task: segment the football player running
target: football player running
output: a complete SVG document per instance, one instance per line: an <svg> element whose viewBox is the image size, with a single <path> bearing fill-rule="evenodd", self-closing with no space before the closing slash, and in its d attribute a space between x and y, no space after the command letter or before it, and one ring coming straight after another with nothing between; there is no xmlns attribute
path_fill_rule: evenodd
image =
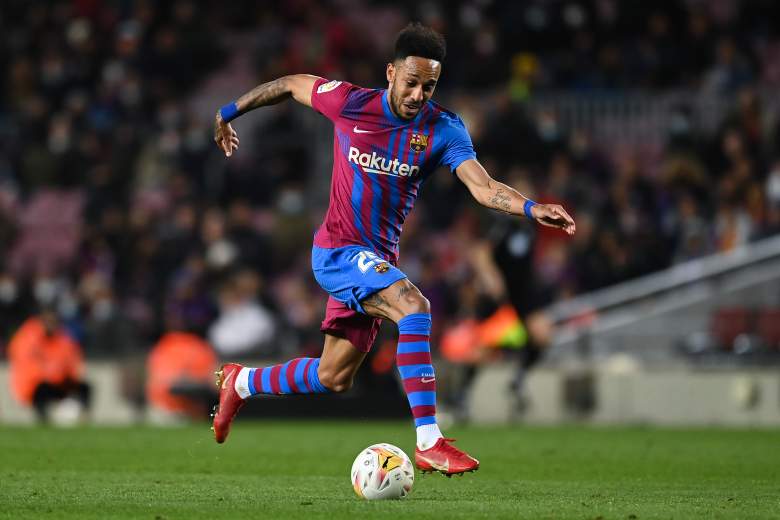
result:
<svg viewBox="0 0 780 520"><path fill-rule="evenodd" d="M431 100L439 80L446 51L444 38L432 29L412 23L398 34L393 59L386 67L387 88L369 90L346 82L302 74L283 77L260 85L218 111L215 122L215 142L228 158L239 148L239 138L229 122L254 109L292 99L315 110L334 122L334 157L329 208L314 238L311 263L316 280L329 295L322 331L326 337L320 358L298 358L276 366L255 369L228 362L218 371L219 399L212 424L217 443L226 441L232 421L245 400L256 394L303 394L347 391L372 344L383 319L397 324L399 334L396 361L418 433L415 463L421 471L437 471L449 476L479 469L479 462L444 437L436 421L436 380L430 353L431 311L429 301L397 266L400 233L424 180L444 165L462 181L479 204L573 234L576 224L561 205L535 203L514 189L492 178L478 161L469 135L460 117Z"/></svg>

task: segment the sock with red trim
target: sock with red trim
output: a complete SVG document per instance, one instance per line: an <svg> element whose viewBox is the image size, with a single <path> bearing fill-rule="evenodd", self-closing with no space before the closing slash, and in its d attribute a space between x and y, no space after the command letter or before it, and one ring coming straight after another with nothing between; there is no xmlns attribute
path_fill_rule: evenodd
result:
<svg viewBox="0 0 780 520"><path fill-rule="evenodd" d="M285 363L263 368L253 368L245 367L240 370L235 382L235 389L241 398L245 398L259 394L292 394L325 393L330 391L321 384L318 376L319 358L297 358Z"/></svg>
<svg viewBox="0 0 780 520"><path fill-rule="evenodd" d="M405 316L398 322L399 336L396 359L398 368L414 419L417 432L417 445L421 450L430 449L442 435L436 421L436 395L435 374L432 364L430 352L430 335L432 322L430 313L417 313Z"/></svg>

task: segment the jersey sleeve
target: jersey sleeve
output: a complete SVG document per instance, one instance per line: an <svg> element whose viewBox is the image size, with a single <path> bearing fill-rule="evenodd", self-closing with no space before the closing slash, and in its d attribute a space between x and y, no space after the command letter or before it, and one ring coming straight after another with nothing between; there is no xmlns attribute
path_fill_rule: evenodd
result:
<svg viewBox="0 0 780 520"><path fill-rule="evenodd" d="M476 158L476 156L470 136L463 122L460 117L456 116L449 120L447 125L444 129L445 147L440 160L440 165L447 166L453 173L458 166L467 160Z"/></svg>
<svg viewBox="0 0 780 520"><path fill-rule="evenodd" d="M334 122L340 115L342 110L348 99L351 92L358 88L347 82L320 78L315 83L313 87L311 97L312 107L319 112Z"/></svg>

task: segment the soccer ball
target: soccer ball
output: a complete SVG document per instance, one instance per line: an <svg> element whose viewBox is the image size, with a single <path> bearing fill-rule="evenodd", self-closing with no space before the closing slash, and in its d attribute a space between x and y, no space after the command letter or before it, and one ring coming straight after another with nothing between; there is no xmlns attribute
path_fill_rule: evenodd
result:
<svg viewBox="0 0 780 520"><path fill-rule="evenodd" d="M353 463L351 470L351 480L354 489L358 496L367 500L394 499L406 497L411 490L414 480L414 469L408 456L398 447L385 443L380 443L368 447L360 452Z"/></svg>

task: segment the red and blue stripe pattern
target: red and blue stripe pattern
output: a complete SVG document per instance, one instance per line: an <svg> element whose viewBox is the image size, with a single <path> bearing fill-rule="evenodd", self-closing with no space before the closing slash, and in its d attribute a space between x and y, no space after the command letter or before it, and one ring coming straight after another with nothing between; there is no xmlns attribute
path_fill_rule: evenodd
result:
<svg viewBox="0 0 780 520"><path fill-rule="evenodd" d="M417 313L405 316L398 322L399 332L399 339L396 359L397 365L415 422L416 427L436 423L436 398L435 375L431 360L430 347L431 315L427 313Z"/></svg>
<svg viewBox="0 0 780 520"><path fill-rule="evenodd" d="M263 368L254 368L250 369L248 381L249 390L252 395L261 394L293 394L326 393L330 391L319 382L318 369L320 362L320 358L297 358L285 363Z"/></svg>
<svg viewBox="0 0 780 520"><path fill-rule="evenodd" d="M338 156L347 167L349 181L346 187L349 191L349 199L351 211L346 223L339 224L347 234L351 234L362 243L370 246L383 257L392 261L397 261L399 240L403 223L413 206L425 176L433 170L424 163L430 156L430 150L434 146L433 137L438 110L427 104L422 107L420 115L412 122L400 120L391 113L383 97L376 96L369 106L383 104L385 120L381 124L386 125L388 131L379 131L361 139L371 141L363 150L367 153L373 153L389 161L396 159L400 162L421 168L420 173L412 177L401 177L397 175L365 174L360 166L347 160L352 141L348 133L336 130ZM427 148L421 152L413 152L409 143L413 133L429 136ZM343 198L343 189L334 190L331 197L337 194Z"/></svg>

